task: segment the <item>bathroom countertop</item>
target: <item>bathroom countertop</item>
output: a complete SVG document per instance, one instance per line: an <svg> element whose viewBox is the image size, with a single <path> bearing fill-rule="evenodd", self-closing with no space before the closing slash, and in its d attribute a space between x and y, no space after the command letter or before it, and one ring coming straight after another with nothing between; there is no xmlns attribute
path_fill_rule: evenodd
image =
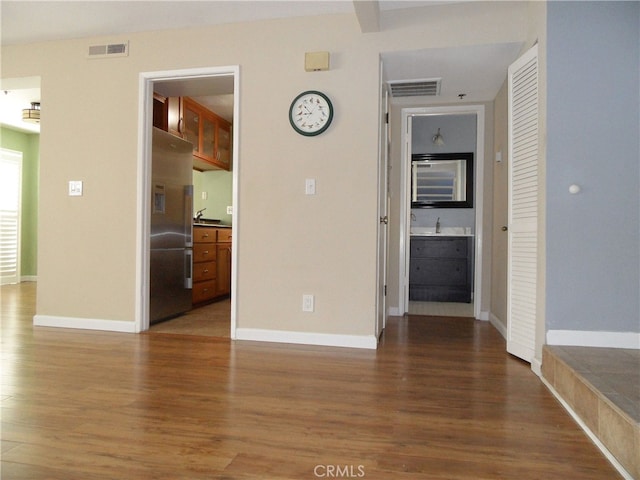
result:
<svg viewBox="0 0 640 480"><path fill-rule="evenodd" d="M472 233L467 234L465 233L438 233L432 232L434 233L410 233L410 236L421 237L472 237L475 235Z"/></svg>
<svg viewBox="0 0 640 480"><path fill-rule="evenodd" d="M435 227L410 227L410 236L465 236L470 237L474 236L469 227L443 227L437 234Z"/></svg>

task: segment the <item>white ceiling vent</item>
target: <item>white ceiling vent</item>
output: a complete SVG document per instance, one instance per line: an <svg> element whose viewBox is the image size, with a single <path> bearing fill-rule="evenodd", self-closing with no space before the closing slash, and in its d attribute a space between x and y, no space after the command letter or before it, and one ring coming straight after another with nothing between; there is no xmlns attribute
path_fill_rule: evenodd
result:
<svg viewBox="0 0 640 480"><path fill-rule="evenodd" d="M428 96L436 96L440 95L441 78L433 78L429 79L393 81L388 82L391 92L392 97Z"/></svg>
<svg viewBox="0 0 640 480"><path fill-rule="evenodd" d="M119 57L128 56L129 42L109 44L99 45L95 45L89 46L88 54L88 58L96 58Z"/></svg>

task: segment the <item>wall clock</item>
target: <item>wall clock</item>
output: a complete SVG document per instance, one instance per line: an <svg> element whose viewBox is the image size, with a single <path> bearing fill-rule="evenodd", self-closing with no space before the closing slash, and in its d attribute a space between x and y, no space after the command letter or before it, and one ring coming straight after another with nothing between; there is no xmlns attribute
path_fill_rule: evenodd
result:
<svg viewBox="0 0 640 480"><path fill-rule="evenodd" d="M332 121L333 115L333 106L329 98L324 94L318 91L305 91L297 96L291 104L289 112L289 118L291 125L295 131L302 135L309 136L313 136L321 134L328 128Z"/></svg>

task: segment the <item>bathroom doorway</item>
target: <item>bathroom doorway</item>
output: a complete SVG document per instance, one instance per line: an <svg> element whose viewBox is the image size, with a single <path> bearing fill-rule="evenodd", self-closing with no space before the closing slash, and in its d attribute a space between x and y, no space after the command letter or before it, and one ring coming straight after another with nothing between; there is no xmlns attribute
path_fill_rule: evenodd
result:
<svg viewBox="0 0 640 480"><path fill-rule="evenodd" d="M401 198L405 199L401 204L401 234L405 240L400 247L400 311L422 315L458 316L488 319L488 313L483 312L481 299L482 285L482 249L483 187L481 179L484 175L484 105L470 105L466 106L412 108L402 109L403 138L402 147ZM411 163L413 154L452 153L469 152L473 157L473 197L471 207L457 208L429 206L425 208L412 208L412 187L415 187L416 177L412 172ZM412 274L412 249L415 256L419 250L416 246L423 242L434 242L454 248L455 256L465 254L466 258L452 258L455 265L449 268L467 270L454 272L454 276L470 275L470 299L447 301L447 296L423 297L411 293L417 290L410 285ZM438 259L419 259L418 262L441 262L447 266L446 260ZM424 266L413 261L413 277Z"/></svg>

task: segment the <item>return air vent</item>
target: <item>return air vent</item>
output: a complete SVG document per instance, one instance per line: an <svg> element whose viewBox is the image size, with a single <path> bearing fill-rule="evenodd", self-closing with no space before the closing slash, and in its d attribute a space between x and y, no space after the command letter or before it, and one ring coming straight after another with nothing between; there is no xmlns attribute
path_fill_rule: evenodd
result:
<svg viewBox="0 0 640 480"><path fill-rule="evenodd" d="M128 56L128 49L129 45L128 41L123 43L119 43L100 45L95 45L89 46L88 54L88 58L98 58L117 57Z"/></svg>
<svg viewBox="0 0 640 480"><path fill-rule="evenodd" d="M428 96L438 96L440 93L441 78L433 78L430 79L395 81L388 82L391 92L392 97Z"/></svg>

